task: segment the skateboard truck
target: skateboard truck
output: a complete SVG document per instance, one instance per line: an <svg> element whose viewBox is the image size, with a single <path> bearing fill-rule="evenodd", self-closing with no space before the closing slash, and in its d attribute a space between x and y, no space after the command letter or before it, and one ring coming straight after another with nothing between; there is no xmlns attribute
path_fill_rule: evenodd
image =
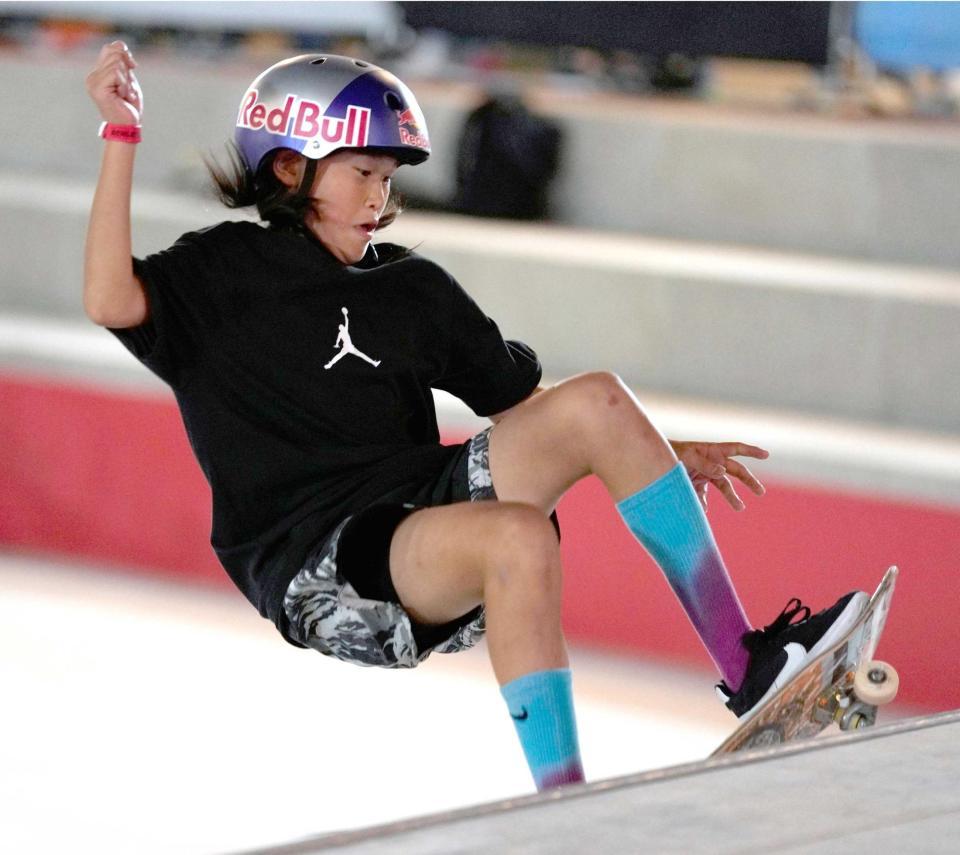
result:
<svg viewBox="0 0 960 855"><path fill-rule="evenodd" d="M899 678L895 669L887 663L879 661L864 662L857 671L848 671L837 685L830 687L817 698L813 713L814 720L825 726L836 722L842 731L875 725L878 707L894 700L899 686Z"/></svg>

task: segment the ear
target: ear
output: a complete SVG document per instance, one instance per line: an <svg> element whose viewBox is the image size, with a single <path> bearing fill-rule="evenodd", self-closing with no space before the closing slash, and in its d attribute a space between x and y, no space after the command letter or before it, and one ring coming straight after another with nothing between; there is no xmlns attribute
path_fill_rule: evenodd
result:
<svg viewBox="0 0 960 855"><path fill-rule="evenodd" d="M277 152L272 164L273 172L279 181L289 188L295 188L299 186L302 177L304 157L300 154L290 149L282 149Z"/></svg>

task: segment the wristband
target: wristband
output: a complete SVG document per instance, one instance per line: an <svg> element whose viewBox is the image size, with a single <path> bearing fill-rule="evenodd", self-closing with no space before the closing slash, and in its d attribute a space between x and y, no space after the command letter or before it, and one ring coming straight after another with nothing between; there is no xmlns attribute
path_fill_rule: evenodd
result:
<svg viewBox="0 0 960 855"><path fill-rule="evenodd" d="M99 136L107 140L111 140L134 144L141 142L141 125L122 125L114 124L104 121L100 126L98 133Z"/></svg>

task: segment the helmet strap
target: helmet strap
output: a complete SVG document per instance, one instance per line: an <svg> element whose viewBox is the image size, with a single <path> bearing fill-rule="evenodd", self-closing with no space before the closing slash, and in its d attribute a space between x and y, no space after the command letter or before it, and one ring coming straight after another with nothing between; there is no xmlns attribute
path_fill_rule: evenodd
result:
<svg viewBox="0 0 960 855"><path fill-rule="evenodd" d="M308 196L312 188L316 173L318 161L311 158L306 158L306 162L304 170L298 190L299 195Z"/></svg>

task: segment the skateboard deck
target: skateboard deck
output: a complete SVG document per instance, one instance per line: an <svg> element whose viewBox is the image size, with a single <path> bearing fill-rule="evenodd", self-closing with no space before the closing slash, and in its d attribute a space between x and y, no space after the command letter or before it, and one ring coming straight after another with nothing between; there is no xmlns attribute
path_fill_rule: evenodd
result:
<svg viewBox="0 0 960 855"><path fill-rule="evenodd" d="M833 723L838 723L843 730L873 725L878 707L894 698L899 682L895 670L885 663L871 661L884 627L898 572L897 567L890 567L857 621L843 637L800 671L771 697L713 752L712 757L743 750L768 747L793 740L811 738Z"/></svg>

